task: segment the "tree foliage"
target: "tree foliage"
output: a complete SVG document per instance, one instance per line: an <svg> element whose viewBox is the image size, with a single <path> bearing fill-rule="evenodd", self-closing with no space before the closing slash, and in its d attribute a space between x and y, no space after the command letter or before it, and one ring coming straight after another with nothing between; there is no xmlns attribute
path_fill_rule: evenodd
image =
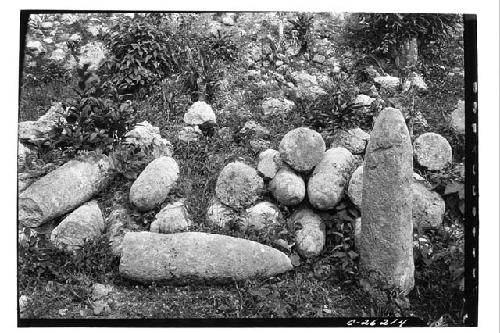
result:
<svg viewBox="0 0 500 333"><path fill-rule="evenodd" d="M445 41L449 36L456 31L457 24L461 21L460 15L456 14L421 14L417 13L403 14L397 14L360 13L358 14L353 14L349 23L350 32L359 45L365 45L364 50L386 55L396 52L403 41L410 38L416 37L421 45L427 45L430 41L437 42Z"/></svg>

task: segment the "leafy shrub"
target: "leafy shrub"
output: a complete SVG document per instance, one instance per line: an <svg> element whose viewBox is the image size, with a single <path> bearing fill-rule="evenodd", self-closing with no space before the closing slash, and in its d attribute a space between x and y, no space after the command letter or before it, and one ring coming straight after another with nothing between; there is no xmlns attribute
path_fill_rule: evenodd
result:
<svg viewBox="0 0 500 333"><path fill-rule="evenodd" d="M67 101L69 105L69 113L66 118L66 122L59 125L56 135L53 142L54 147L71 149L75 152L82 150L91 151L99 149L102 152L106 153L112 150L114 146L134 123L134 110L128 103L124 103L118 106L112 100L104 98L88 97L84 97L80 99L75 99Z"/></svg>
<svg viewBox="0 0 500 333"><path fill-rule="evenodd" d="M132 145L123 145L123 144L115 147L112 153L109 155L112 160L113 169L126 178L130 180L135 180L138 176L149 163L153 161L155 157L149 147L136 147Z"/></svg>
<svg viewBox="0 0 500 333"><path fill-rule="evenodd" d="M372 108L364 108L353 104L356 90L354 76L343 74L334 78L333 84L325 89L327 93L318 97L314 100L296 100L295 102L303 116L306 124L316 130L330 132L338 129L355 127L370 128L373 116L377 111L375 102Z"/></svg>
<svg viewBox="0 0 500 333"><path fill-rule="evenodd" d="M113 56L103 65L107 72L108 84L117 86L120 94L146 94L150 92L152 87L158 84L163 80L174 75L180 75L186 89L195 95L195 99L200 95L203 100L206 92L209 102L215 82L220 79L225 63L235 61L237 54L237 50L229 35L221 34L205 36L192 28L196 18L188 16L181 16L181 23L177 28L169 15L155 14L147 14L142 18L120 21L111 28L109 33L105 37L106 42Z"/></svg>
<svg viewBox="0 0 500 333"><path fill-rule="evenodd" d="M92 151L96 150L107 153L112 150L115 145L135 122L135 111L131 103L127 102L119 104L110 98L98 96L102 92L101 81L97 78L96 84L90 84L90 79L94 79L95 74L87 72L88 65L84 65L82 69L77 70L80 79L77 91L79 96L75 98L70 98L65 101L68 111L66 117L66 121L58 125L50 141L51 146L55 148L64 148L70 150L75 153L82 150L87 151Z"/></svg>
<svg viewBox="0 0 500 333"><path fill-rule="evenodd" d="M395 51L405 39L415 37L424 45L432 41L444 41L455 31L456 25L460 20L460 16L456 14L427 14L423 15L419 13L403 14L396 13L392 14L359 13L352 15L349 27L355 38L358 38L358 45L366 45L365 50L374 52L380 54L389 54Z"/></svg>

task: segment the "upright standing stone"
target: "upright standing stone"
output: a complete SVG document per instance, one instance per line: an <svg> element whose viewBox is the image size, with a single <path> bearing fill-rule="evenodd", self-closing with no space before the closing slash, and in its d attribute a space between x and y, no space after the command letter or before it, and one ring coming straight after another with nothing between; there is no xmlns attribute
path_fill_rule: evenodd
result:
<svg viewBox="0 0 500 333"><path fill-rule="evenodd" d="M363 276L376 288L396 288L407 295L414 285L414 270L412 240L412 176L413 172L412 147L407 127L400 111L392 108L386 108L381 113L375 123L365 157L363 177L362 212L363 223L361 228L360 243L360 269Z"/></svg>

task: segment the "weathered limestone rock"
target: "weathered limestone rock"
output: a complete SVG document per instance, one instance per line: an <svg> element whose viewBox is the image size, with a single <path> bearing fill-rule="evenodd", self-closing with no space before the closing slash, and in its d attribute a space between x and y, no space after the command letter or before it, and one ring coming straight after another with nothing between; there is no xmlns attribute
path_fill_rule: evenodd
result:
<svg viewBox="0 0 500 333"><path fill-rule="evenodd" d="M187 210L185 206L183 201L179 201L172 204L165 206L156 216L150 227L150 232L163 233L172 233L184 231L188 230L192 223Z"/></svg>
<svg viewBox="0 0 500 333"><path fill-rule="evenodd" d="M458 133L461 134L465 134L465 103L463 100L459 100L457 104L457 108L451 113L450 124L453 129Z"/></svg>
<svg viewBox="0 0 500 333"><path fill-rule="evenodd" d="M248 240L221 235L196 232L190 232L171 234L161 234L146 232L130 232L125 235L119 269L121 275L132 280L143 281L160 281L164 280L185 283L191 280L198 281L214 280L221 281L241 280L258 277L268 277L285 272L293 268L290 259L283 253L273 248Z"/></svg>
<svg viewBox="0 0 500 333"><path fill-rule="evenodd" d="M424 185L418 182L414 182L412 185L413 199L413 223L414 229L423 228L421 229L437 228L442 224L442 220L445 212L445 202L438 193L431 191Z"/></svg>
<svg viewBox="0 0 500 333"><path fill-rule="evenodd" d="M282 164L279 156L279 152L273 149L267 149L259 154L258 161L258 165L257 169L260 174L266 179L272 179L276 174Z"/></svg>
<svg viewBox="0 0 500 333"><path fill-rule="evenodd" d="M323 139L319 133L306 127L301 127L292 130L285 135L281 141L279 146L280 158L296 171L303 172L311 171L322 159L325 152L326 147Z"/></svg>
<svg viewBox="0 0 500 333"><path fill-rule="evenodd" d="M216 196L221 202L235 209L246 208L253 204L258 199L262 192L264 187L262 178L257 173L255 169L241 162L232 162L225 166L219 175L216 185Z"/></svg>
<svg viewBox="0 0 500 333"><path fill-rule="evenodd" d="M20 223L27 227L37 227L46 222L54 218L67 213L79 206L90 199L102 189L106 186L112 175L109 158L103 154L91 157L72 160L41 178L30 186L19 195L18 208L18 218Z"/></svg>
<svg viewBox="0 0 500 333"><path fill-rule="evenodd" d="M311 75L304 71L297 71L290 74L295 83L297 87L295 91L297 98L301 98L314 99L321 95L325 95L326 91L320 87L315 76Z"/></svg>
<svg viewBox="0 0 500 333"><path fill-rule="evenodd" d="M57 247L62 248L66 248L71 251L77 249L83 245L86 240L92 240L94 239L104 232L105 227L102 213L95 201L92 201L79 207L65 218L51 233L51 242Z"/></svg>
<svg viewBox="0 0 500 333"><path fill-rule="evenodd" d="M177 163L173 158L162 156L149 163L134 182L130 189L129 199L131 203L141 211L147 211L153 209L164 201L173 186L177 180L179 172L179 168Z"/></svg>
<svg viewBox="0 0 500 333"><path fill-rule="evenodd" d="M191 125L198 125L202 124L206 122L211 122L216 123L216 116L211 106L204 102L200 101L192 104L188 110L184 115L184 123Z"/></svg>
<svg viewBox="0 0 500 333"><path fill-rule="evenodd" d="M245 227L260 230L273 225L279 224L282 219L281 213L278 207L272 203L268 202L260 202L246 210L246 215L244 219Z"/></svg>
<svg viewBox="0 0 500 333"><path fill-rule="evenodd" d="M362 154L364 153L367 142L359 132L352 132L341 130L337 130L332 137L331 148L342 147L346 148L348 150L353 154ZM360 128L359 131L363 131Z"/></svg>
<svg viewBox="0 0 500 333"><path fill-rule="evenodd" d="M295 240L298 252L305 257L314 257L320 254L324 247L326 239L325 225L320 216L309 209L302 209L295 212L291 217L292 225L296 225L301 226L301 229L297 230L295 236Z"/></svg>
<svg viewBox="0 0 500 333"><path fill-rule="evenodd" d="M272 194L280 203L291 206L299 204L304 199L305 195L305 183L303 179L289 168L287 167L281 167L269 184L269 188Z"/></svg>
<svg viewBox="0 0 500 333"><path fill-rule="evenodd" d="M424 133L417 138L414 143L414 157L419 164L431 170L441 170L449 164L452 160L452 148L446 139L440 135L435 133Z"/></svg>
<svg viewBox="0 0 500 333"><path fill-rule="evenodd" d="M309 180L307 189L310 203L317 209L324 210L333 209L338 202L344 197L345 192L351 173L354 168L353 155L346 149L341 147L339 148L332 148L327 151L322 161L318 164Z"/></svg>
<svg viewBox="0 0 500 333"><path fill-rule="evenodd" d="M262 106L264 115L277 114L286 114L290 112L295 106L295 103L287 99L267 98L267 99L263 101Z"/></svg>
<svg viewBox="0 0 500 333"><path fill-rule="evenodd" d="M208 221L213 225L218 226L222 228L226 228L229 224L239 218L238 213L230 207L223 204L218 200L215 197L211 202L207 210L207 214L206 216Z"/></svg>
<svg viewBox="0 0 500 333"><path fill-rule="evenodd" d="M163 156L172 156L173 148L171 143L165 139L161 137L159 128L151 125L149 122L145 121L140 123L139 123L130 131L125 134L124 139L124 143L130 145L143 149L147 149L152 152L152 156L156 158Z"/></svg>
<svg viewBox="0 0 500 333"><path fill-rule="evenodd" d="M26 121L18 123L18 134L20 140L25 140L31 143L41 142L46 140L50 134L54 129L59 122L65 122L66 109L65 111L61 103L53 103L50 109L45 114L35 121Z"/></svg>
<svg viewBox="0 0 500 333"><path fill-rule="evenodd" d="M362 212L363 220L360 239L360 269L361 273L371 285L382 289L395 287L407 295L414 285L414 278L412 220L412 176L413 172L412 149L409 134L403 117L399 109L387 108L382 111L374 125L364 162Z"/></svg>

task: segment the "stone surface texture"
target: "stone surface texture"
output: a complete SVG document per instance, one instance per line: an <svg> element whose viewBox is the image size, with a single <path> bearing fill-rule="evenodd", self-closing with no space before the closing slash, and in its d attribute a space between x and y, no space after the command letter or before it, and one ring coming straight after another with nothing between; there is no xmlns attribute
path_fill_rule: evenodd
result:
<svg viewBox="0 0 500 333"><path fill-rule="evenodd" d="M414 142L414 156L418 164L431 170L441 170L447 166L448 164L452 162L452 148L446 139L440 135L435 133L424 133L417 138Z"/></svg>
<svg viewBox="0 0 500 333"><path fill-rule="evenodd" d="M260 230L281 223L282 219L282 215L278 207L274 204L270 202L260 202L246 210L246 214L244 219L246 228L251 228L256 230Z"/></svg>
<svg viewBox="0 0 500 333"><path fill-rule="evenodd" d="M380 289L397 288L404 294L408 294L414 286L414 280L412 210L412 176L413 172L412 149L409 133L402 115L398 109L386 108L381 113L375 123L367 149L364 163L362 205L361 211L363 218L361 229L359 246L361 275L373 286Z"/></svg>
<svg viewBox="0 0 500 333"><path fill-rule="evenodd" d="M146 121L139 123L130 131L125 134L124 139L124 143L130 145L146 150L146 149L151 151L153 156L156 158L163 156L172 156L173 149L172 144L161 136L159 128L152 125L149 122Z"/></svg>
<svg viewBox="0 0 500 333"><path fill-rule="evenodd" d="M272 179L276 174L282 164L280 157L279 151L272 149L267 149L259 154L258 158L258 162L257 171L266 179Z"/></svg>
<svg viewBox="0 0 500 333"><path fill-rule="evenodd" d="M305 194L306 189L304 180L297 174L294 171L287 167L281 167L269 184L269 189L273 196L282 204L290 206L296 205L303 201Z"/></svg>
<svg viewBox="0 0 500 333"><path fill-rule="evenodd" d="M287 99L269 98L267 98L267 99L263 101L262 106L264 115L279 114L286 114L290 112L295 106L295 103Z"/></svg>
<svg viewBox="0 0 500 333"><path fill-rule="evenodd" d="M50 239L55 246L61 248L66 248L71 251L75 250L84 245L85 240L93 240L104 232L105 225L102 213L95 201L92 201L81 206L70 214L52 231Z"/></svg>
<svg viewBox="0 0 500 333"><path fill-rule="evenodd" d="M332 137L331 148L342 147L346 148L348 150L353 154L363 154L365 150L367 144L367 140L363 139L361 135L353 134L347 131L341 130L337 130Z"/></svg>
<svg viewBox="0 0 500 333"><path fill-rule="evenodd" d="M437 228L442 224L442 220L445 212L445 202L438 193L431 191L423 184L415 181L412 185L413 197L413 214L412 212L414 229L422 229Z"/></svg>
<svg viewBox="0 0 500 333"><path fill-rule="evenodd" d="M300 209L291 216L292 225L302 227L296 231L295 240L298 252L303 256L307 258L318 256L324 248L326 237L325 225L320 216L309 209Z"/></svg>
<svg viewBox="0 0 500 333"><path fill-rule="evenodd" d="M216 196L222 203L236 209L246 208L252 205L259 197L262 193L264 185L263 180L257 173L255 169L241 162L232 162L225 166L219 175L216 184Z"/></svg>
<svg viewBox="0 0 500 333"><path fill-rule="evenodd" d="M30 227L37 227L46 222L71 211L90 199L107 185L112 175L109 158L104 155L97 155L71 160L60 167L41 178L32 184L19 195L18 206L18 217L19 221L23 226Z"/></svg>
<svg viewBox="0 0 500 333"><path fill-rule="evenodd" d="M231 222L236 220L239 216L237 212L230 207L221 203L218 199L214 198L211 202L207 210L207 220L213 225L220 226L218 227L224 228L228 227Z"/></svg>
<svg viewBox="0 0 500 333"><path fill-rule="evenodd" d="M141 211L148 211L160 205L166 198L171 189L174 185L178 178L179 170L178 164L173 158L162 156L149 163L134 182L130 188L129 199L134 206Z"/></svg>
<svg viewBox="0 0 500 333"><path fill-rule="evenodd" d="M221 235L196 232L190 232L171 234L161 234L146 232L130 232L125 235L119 269L121 275L129 279L140 281L158 281L167 280L187 283L191 280L215 280L224 281L243 280L258 277L268 277L285 272L293 268L290 259L283 253L273 248L248 240Z"/></svg>
<svg viewBox="0 0 500 333"><path fill-rule="evenodd" d="M310 203L317 209L324 210L333 209L338 202L344 197L346 188L348 184L351 174L355 167L352 154L345 148L331 148L326 152L322 161L316 167L308 183L307 190Z"/></svg>
<svg viewBox="0 0 500 333"><path fill-rule="evenodd" d="M281 141L279 146L280 158L296 171L301 172L309 172L322 160L326 147L323 139L319 133L306 127L301 127L292 130L286 134Z"/></svg>
<svg viewBox="0 0 500 333"><path fill-rule="evenodd" d="M211 122L216 123L216 116L211 106L206 103L202 101L199 101L192 104L188 110L184 115L184 123L191 125L198 125L202 124L206 122Z"/></svg>
<svg viewBox="0 0 500 333"><path fill-rule="evenodd" d="M163 233L171 233L180 232L188 230L191 225L192 227L192 222L183 201L179 201L165 206L157 215L156 213L155 219L152 223L150 227L150 232Z"/></svg>
<svg viewBox="0 0 500 333"><path fill-rule="evenodd" d="M21 141L25 140L31 143L43 142L47 139L49 135L54 129L57 124L61 122L65 122L66 110L63 108L62 103L53 103L50 109L36 121L23 121L18 124L18 136Z"/></svg>

